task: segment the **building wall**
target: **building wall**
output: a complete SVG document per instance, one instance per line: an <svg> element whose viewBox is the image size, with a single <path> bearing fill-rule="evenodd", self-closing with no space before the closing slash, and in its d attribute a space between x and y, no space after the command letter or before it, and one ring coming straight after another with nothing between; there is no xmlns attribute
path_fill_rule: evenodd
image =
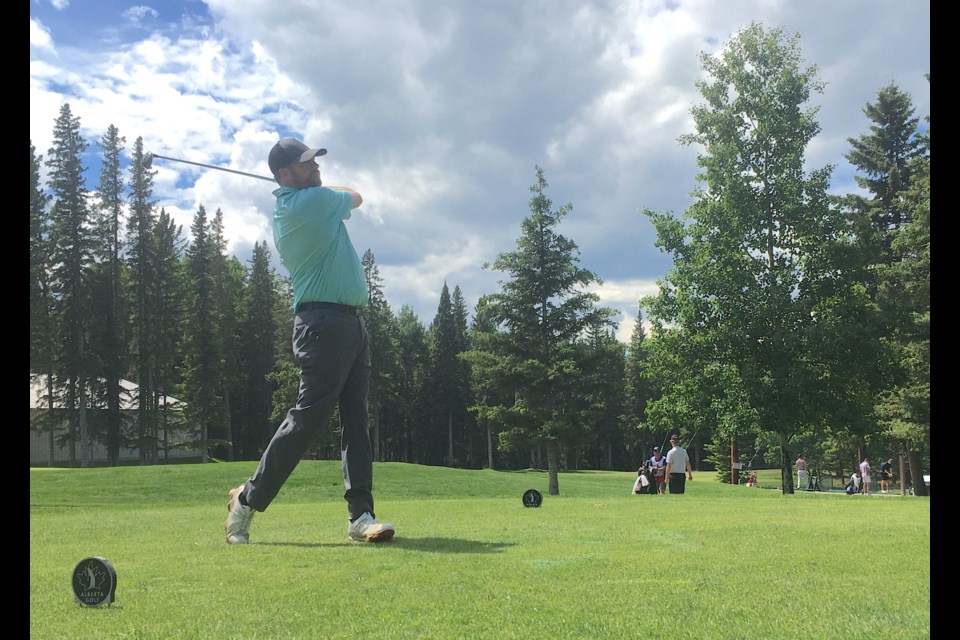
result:
<svg viewBox="0 0 960 640"><path fill-rule="evenodd" d="M49 442L50 434L46 432L39 432L30 428L30 466L67 466L71 464L68 445L54 447L53 461L50 460ZM162 450L157 454L160 462L167 460L173 461L191 458L197 459L201 456L198 448L178 447L168 451L165 455ZM94 442L91 451L90 463L104 463L108 461L107 449L105 444ZM120 461L125 462L139 460L139 450L120 447ZM82 445L78 442L75 447L77 464L82 458ZM30 412L32 418L36 410ZM62 435L61 431L56 435Z"/></svg>

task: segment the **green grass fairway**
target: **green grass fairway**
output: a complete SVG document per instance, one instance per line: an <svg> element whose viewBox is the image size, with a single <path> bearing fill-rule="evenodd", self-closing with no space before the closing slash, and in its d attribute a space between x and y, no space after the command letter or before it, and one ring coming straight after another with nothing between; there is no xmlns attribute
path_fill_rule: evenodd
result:
<svg viewBox="0 0 960 640"><path fill-rule="evenodd" d="M340 463L304 460L269 509L254 518L249 546L227 546L222 537L228 491L253 473L256 462L83 469L32 469L30 473L30 639L173 639L264 640L328 638L391 640L411 638L524 639L772 639L819 638L912 640L930 638L930 499L895 495L847 496L841 493L782 492L720 484L712 473L695 473L683 496L630 495L636 473L592 471L561 473L559 496L549 496L546 472L469 471L395 463L375 464L377 516L398 528L394 541L377 545L348 542ZM108 559L117 573L116 603L96 608L75 605L71 582L74 566L90 555ZM520 496L531 487L544 494L542 508L524 508Z"/></svg>

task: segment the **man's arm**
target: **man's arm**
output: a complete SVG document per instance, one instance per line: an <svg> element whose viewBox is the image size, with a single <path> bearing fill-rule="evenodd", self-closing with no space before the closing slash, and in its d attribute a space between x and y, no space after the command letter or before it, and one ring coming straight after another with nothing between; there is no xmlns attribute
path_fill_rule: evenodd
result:
<svg viewBox="0 0 960 640"><path fill-rule="evenodd" d="M358 192L353 189L347 187L337 186L328 186L329 189L333 190L346 192L351 195L352 199L351 209L355 209L361 206L363 201L362 197Z"/></svg>
<svg viewBox="0 0 960 640"><path fill-rule="evenodd" d="M689 456L688 455L686 462L686 469L688 477L689 478L687 479L692 481L692 468L689 460Z"/></svg>

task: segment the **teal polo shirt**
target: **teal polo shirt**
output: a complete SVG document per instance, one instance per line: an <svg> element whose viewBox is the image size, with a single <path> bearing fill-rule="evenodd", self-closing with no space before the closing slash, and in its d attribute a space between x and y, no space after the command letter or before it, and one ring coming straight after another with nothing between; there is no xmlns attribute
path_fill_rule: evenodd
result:
<svg viewBox="0 0 960 640"><path fill-rule="evenodd" d="M294 294L294 311L301 302L310 301L332 302L359 307L366 306L370 299L362 264L352 244L344 221L351 217L352 197L350 193L322 187L299 189L281 187L273 191L276 201L273 219L274 242L283 263L290 273Z"/></svg>

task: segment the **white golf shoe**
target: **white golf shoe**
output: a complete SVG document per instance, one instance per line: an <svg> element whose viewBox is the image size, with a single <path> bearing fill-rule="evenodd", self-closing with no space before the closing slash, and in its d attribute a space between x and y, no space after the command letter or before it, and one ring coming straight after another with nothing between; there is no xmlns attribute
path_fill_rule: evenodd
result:
<svg viewBox="0 0 960 640"><path fill-rule="evenodd" d="M227 544L246 544L249 540L249 526L256 512L253 508L240 503L239 496L244 488L244 484L228 492L228 517L223 526L225 533L225 540Z"/></svg>
<svg viewBox="0 0 960 640"><path fill-rule="evenodd" d="M354 541L373 542L384 542L392 539L395 533L395 529L391 524L385 523L380 523L368 512L366 512L349 524L348 531L349 539Z"/></svg>

